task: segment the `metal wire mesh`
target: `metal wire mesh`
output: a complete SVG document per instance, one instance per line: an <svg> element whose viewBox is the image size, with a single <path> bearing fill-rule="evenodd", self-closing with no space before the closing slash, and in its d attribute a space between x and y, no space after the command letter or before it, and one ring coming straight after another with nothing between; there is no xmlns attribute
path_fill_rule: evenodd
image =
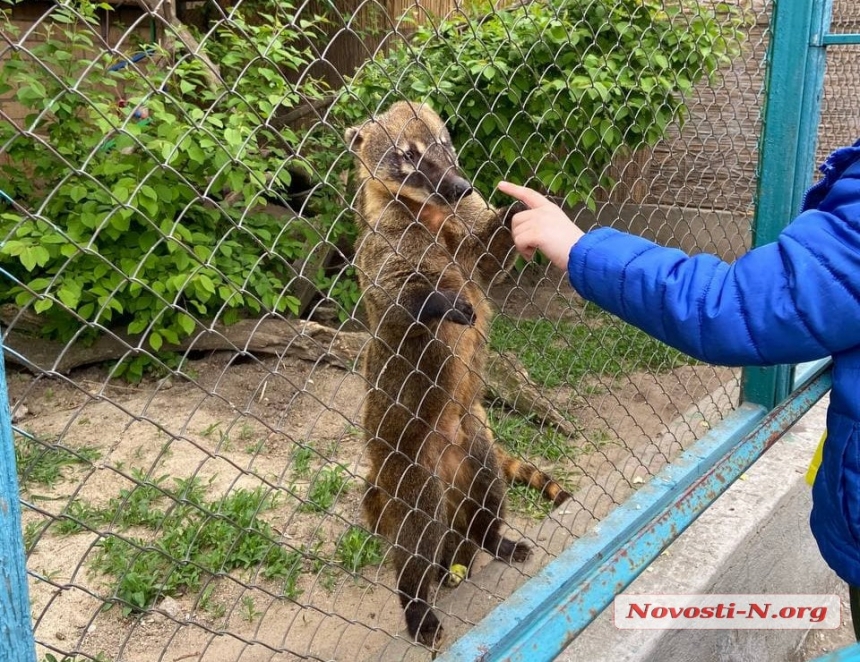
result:
<svg viewBox="0 0 860 662"><path fill-rule="evenodd" d="M231 7L208 1L139 3L18 3L7 10L0 64L0 205L0 303L21 486L35 631L40 655L114 661L356 659L431 657L406 636L390 542L374 535L360 509L369 463L361 412L372 384L359 368L370 336L353 258L360 199L344 131L405 98L432 101L450 129L464 169L485 199L504 205L487 182L513 177L558 197L584 228L597 223L627 228L692 251L714 251L730 259L747 250L754 186L769 9L768 4L615 0L487 5L315 2L300 5L244 0ZM533 557L522 565L476 557L471 576L456 588L435 587L431 599L450 642L731 411L738 398L738 372L694 363L582 302L552 267L539 261L494 277L482 293L498 312L488 336L489 366L479 375L484 404L499 447L551 474L572 496L558 509L522 485L507 490L509 537L530 541ZM612 71L604 33L621 14L673 27L666 35L723 35L725 57L690 70L696 37L683 57L668 37L654 53L624 52L630 71ZM536 43L583 39L579 59L535 70L539 44L529 51L515 41L516 27L531 29L548 16ZM569 122L523 124L545 98ZM659 112L637 125L643 87ZM506 71L492 65L511 49L523 63ZM666 58L665 76L644 83L642 72ZM601 70L630 86L602 89L595 83ZM596 109L584 120L573 112L589 103ZM478 94L459 96L457 85L471 86ZM533 89L518 87L521 75L535 81ZM614 107L615 125L598 113Z"/></svg>
<svg viewBox="0 0 860 662"><path fill-rule="evenodd" d="M860 119L856 111L856 86L852 83L858 78L858 65L857 61L858 49L857 45L840 45L828 49L824 91L822 95L821 116L818 133L818 163L835 149L843 145L852 144L860 135ZM860 28L860 12L854 3L843 0L835 0L830 30L835 34L857 33Z"/></svg>

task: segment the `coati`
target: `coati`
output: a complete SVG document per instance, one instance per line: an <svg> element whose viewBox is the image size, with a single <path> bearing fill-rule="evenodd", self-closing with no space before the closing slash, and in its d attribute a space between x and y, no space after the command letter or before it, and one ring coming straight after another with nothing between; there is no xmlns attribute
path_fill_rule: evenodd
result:
<svg viewBox="0 0 860 662"><path fill-rule="evenodd" d="M362 412L369 457L368 488L361 504L370 527L391 542L398 579L398 591L410 634L423 644L433 647L441 635L441 625L427 602L432 583L443 578L454 563L468 567L480 548L504 560L523 561L530 553L529 545L504 538L500 532L505 512L504 479L528 483L559 504L570 496L559 484L535 468L512 457L495 445L482 402L484 387L482 374L492 309L483 290L511 259L513 246L508 219L517 209L494 210L461 174L448 132L439 116L426 105L398 101L384 113L345 133L355 157L358 183L356 204L361 230L356 242L355 264L372 339L363 356L363 372L369 388Z"/></svg>

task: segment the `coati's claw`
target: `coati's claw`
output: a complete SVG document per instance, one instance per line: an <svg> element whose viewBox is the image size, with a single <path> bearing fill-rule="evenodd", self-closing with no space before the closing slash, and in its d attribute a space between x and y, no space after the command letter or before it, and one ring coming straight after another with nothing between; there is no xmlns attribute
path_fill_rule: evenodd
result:
<svg viewBox="0 0 860 662"><path fill-rule="evenodd" d="M468 302L458 299L456 299L454 306L443 318L448 321L467 326L474 326L476 320L476 316L473 308Z"/></svg>

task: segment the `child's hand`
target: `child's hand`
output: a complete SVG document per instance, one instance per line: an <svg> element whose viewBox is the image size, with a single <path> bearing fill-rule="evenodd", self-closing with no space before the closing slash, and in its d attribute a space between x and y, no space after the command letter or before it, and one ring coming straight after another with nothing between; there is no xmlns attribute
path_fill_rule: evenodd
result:
<svg viewBox="0 0 860 662"><path fill-rule="evenodd" d="M511 226L513 237L517 249L526 259L531 259L538 248L554 264L567 272L570 249L584 234L559 207L534 190L507 182L499 182L498 190L525 203L530 208L513 216Z"/></svg>

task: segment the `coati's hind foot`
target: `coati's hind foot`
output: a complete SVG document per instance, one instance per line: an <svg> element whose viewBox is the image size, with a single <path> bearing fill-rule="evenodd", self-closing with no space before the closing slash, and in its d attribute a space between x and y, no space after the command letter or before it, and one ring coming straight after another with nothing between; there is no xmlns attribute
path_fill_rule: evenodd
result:
<svg viewBox="0 0 860 662"><path fill-rule="evenodd" d="M519 562L525 561L531 553L531 548L526 542L514 542L506 538L501 538L498 547L497 554L498 558L508 561Z"/></svg>
<svg viewBox="0 0 860 662"><path fill-rule="evenodd" d="M411 636L418 642L430 648L435 648L440 642L442 637L443 629L438 619L430 608L426 603L417 602L413 602L405 607L405 616L408 630Z"/></svg>

